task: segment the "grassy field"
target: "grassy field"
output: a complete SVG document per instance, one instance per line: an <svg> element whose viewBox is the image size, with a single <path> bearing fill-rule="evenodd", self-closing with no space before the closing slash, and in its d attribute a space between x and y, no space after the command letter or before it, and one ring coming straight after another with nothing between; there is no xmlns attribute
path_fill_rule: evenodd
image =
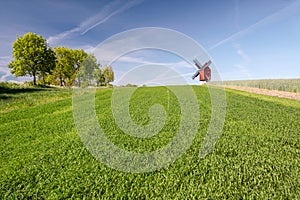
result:
<svg viewBox="0 0 300 200"><path fill-rule="evenodd" d="M56 101L68 98L71 98L72 90L68 88L58 88L42 87L38 87L17 84L11 83L0 83L0 113L6 112L18 109L25 108Z"/></svg>
<svg viewBox="0 0 300 200"><path fill-rule="evenodd" d="M0 115L0 138L1 142L0 171L0 199L63 199L67 198L82 199L100 198L105 199L117 198L160 199L187 199L200 198L219 199L223 198L230 199L300 199L300 102L296 101L265 96L232 90L226 90L227 102L227 114L222 135L212 153L201 159L197 156L208 127L210 116L210 96L206 86L193 86L201 109L200 127L192 145L186 153L172 164L156 172L136 174L122 172L109 168L93 157L84 147L75 129L72 111L72 95L70 89L42 88L13 88L2 85L0 89L1 110ZM178 128L180 113L175 95L166 95L167 89L163 87L142 87L135 92L131 100L131 115L138 124L146 124L149 119L147 115L149 106L154 103L161 103L169 114L162 132L151 139L138 139L130 137L119 130L113 120L113 116L110 110L112 89L98 89L96 96L97 117L108 138L121 148L132 151L150 151L162 147L169 142Z"/></svg>
<svg viewBox="0 0 300 200"><path fill-rule="evenodd" d="M246 80L228 81L224 81L223 84L228 85L240 86L251 87L267 89L273 90L277 90L291 92L300 92L300 79L267 79L263 80Z"/></svg>

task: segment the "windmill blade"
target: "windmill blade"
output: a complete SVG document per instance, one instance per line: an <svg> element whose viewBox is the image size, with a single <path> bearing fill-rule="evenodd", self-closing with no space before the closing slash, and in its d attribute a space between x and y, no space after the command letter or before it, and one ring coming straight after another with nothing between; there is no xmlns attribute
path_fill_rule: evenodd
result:
<svg viewBox="0 0 300 200"><path fill-rule="evenodd" d="M196 59L193 60L193 61L198 69L201 69L202 67L202 66L198 60Z"/></svg>
<svg viewBox="0 0 300 200"><path fill-rule="evenodd" d="M206 68L207 67L212 63L210 59L209 61L204 64L202 68Z"/></svg>
<svg viewBox="0 0 300 200"><path fill-rule="evenodd" d="M199 75L199 71L197 71L192 77L192 79L194 79Z"/></svg>

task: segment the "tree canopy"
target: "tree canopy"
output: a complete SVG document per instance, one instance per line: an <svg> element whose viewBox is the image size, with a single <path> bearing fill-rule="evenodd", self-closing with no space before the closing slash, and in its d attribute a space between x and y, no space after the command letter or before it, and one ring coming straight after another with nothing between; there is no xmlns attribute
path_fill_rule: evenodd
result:
<svg viewBox="0 0 300 200"><path fill-rule="evenodd" d="M83 62L78 74L78 78L77 82L79 86L97 85L98 86L99 84L99 80L97 83L97 79L100 79L102 75L99 62L98 64L97 61L97 60L94 55L90 54L89 54L85 60Z"/></svg>
<svg viewBox="0 0 300 200"><path fill-rule="evenodd" d="M33 77L33 84L37 85L37 78L44 84L50 84L63 86L84 85L98 85L108 84L114 80L114 74L112 66L102 68L94 55L86 53L84 50L80 50L63 47L55 47L53 51L48 45L46 41L42 36L30 32L22 36L17 36L16 40L13 44L13 56L14 60L9 63L8 65L12 73L16 76L24 76L28 75Z"/></svg>
<svg viewBox="0 0 300 200"><path fill-rule="evenodd" d="M114 81L114 74L112 66L108 66L104 68L103 68L102 72L104 80L105 85L106 84L110 84L109 83Z"/></svg>
<svg viewBox="0 0 300 200"><path fill-rule="evenodd" d="M46 40L41 36L34 33L29 32L22 36L18 36L16 40L13 44L13 56L14 60L8 64L8 67L11 68L11 72L16 76L22 76L29 75L33 77L33 84L36 85L36 77L39 76L45 81L45 76L54 68L55 64L55 57L54 53L51 48L47 45Z"/></svg>
<svg viewBox="0 0 300 200"><path fill-rule="evenodd" d="M55 84L59 83L60 86L69 85L67 86L73 85L79 69L82 62L84 61L88 54L82 50L74 50L69 48L63 47L55 47L54 50L56 57L56 65L52 72L51 78L50 79L53 84Z"/></svg>
<svg viewBox="0 0 300 200"><path fill-rule="evenodd" d="M97 63L97 60L94 55L90 54L89 54L85 60L83 62L78 74L78 78L77 82L79 86L84 86L82 87L94 85L98 86L103 85L107 85L111 82L114 81L114 74L113 69L111 66L103 67L103 69L99 63Z"/></svg>

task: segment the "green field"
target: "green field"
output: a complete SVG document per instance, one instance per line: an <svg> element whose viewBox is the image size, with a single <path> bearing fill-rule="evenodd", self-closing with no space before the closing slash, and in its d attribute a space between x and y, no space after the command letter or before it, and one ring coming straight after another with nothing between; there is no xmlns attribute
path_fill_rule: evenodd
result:
<svg viewBox="0 0 300 200"><path fill-rule="evenodd" d="M259 80L244 80L228 81L224 81L223 84L228 85L240 86L249 87L259 88L273 90L277 90L291 92L300 92L300 79L263 79Z"/></svg>
<svg viewBox="0 0 300 200"><path fill-rule="evenodd" d="M200 126L196 128L198 132L190 148L180 158L170 165L158 171L146 173L135 174L117 171L106 166L92 156L83 145L76 131L72 111L72 93L71 89L47 88L30 88L10 87L0 85L0 138L1 142L0 171L0 199L64 199L68 198L81 199L110 199L114 198L121 199L135 198L140 199L222 199L300 199L300 102L292 100L271 97L226 89L227 107L226 119L222 134L211 154L202 159L198 157L199 150L206 134L210 118L210 96L206 86L193 86L200 106ZM100 124L110 140L121 148L131 151L143 152L150 151L160 148L167 144L177 131L180 118L180 110L175 95L165 95L169 91L164 87L142 87L137 89L130 101L130 113L135 123L144 125L149 122L148 109L153 103L159 103L164 106L168 114L165 125L161 133L150 139L139 139L130 137L122 132L115 123L110 109L112 88L101 88L96 91L96 113Z"/></svg>

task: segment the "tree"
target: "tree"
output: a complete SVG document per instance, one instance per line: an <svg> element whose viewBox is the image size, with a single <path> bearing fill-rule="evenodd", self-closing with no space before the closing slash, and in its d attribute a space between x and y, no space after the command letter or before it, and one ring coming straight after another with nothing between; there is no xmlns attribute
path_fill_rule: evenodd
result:
<svg viewBox="0 0 300 200"><path fill-rule="evenodd" d="M39 72L41 72L39 76L40 80L41 78L43 82L43 84L49 84L49 81L46 81L47 76L50 75L51 75L52 71L55 67L55 61L56 59L55 54L53 50L49 48L49 51L47 51L45 59L46 59L44 64L41 67L42 70Z"/></svg>
<svg viewBox="0 0 300 200"><path fill-rule="evenodd" d="M97 88L101 83L102 81L101 77L102 79L102 72L100 68L96 68L98 69L95 69L94 74L96 84Z"/></svg>
<svg viewBox="0 0 300 200"><path fill-rule="evenodd" d="M104 79L104 83L106 84L110 84L109 83L114 81L114 74L112 66L107 66L109 67L104 67L102 71L102 75Z"/></svg>
<svg viewBox="0 0 300 200"><path fill-rule="evenodd" d="M41 36L30 32L20 37L18 35L16 40L13 44L13 54L14 60L8 64L8 67L11 68L11 72L16 76L23 76L28 75L33 77L33 84L36 85L36 77L39 76L45 81L45 77L47 73L49 73L54 68L55 58L54 54L51 48L47 44L45 39Z"/></svg>
<svg viewBox="0 0 300 200"><path fill-rule="evenodd" d="M73 85L79 69L81 64L85 59L87 57L87 53L82 50L74 50L69 48L63 47L56 47L54 50L57 60L55 68L53 72L52 82L56 83L58 79L59 81L60 86L67 85Z"/></svg>
<svg viewBox="0 0 300 200"><path fill-rule="evenodd" d="M86 58L82 63L79 69L78 76L78 85L81 86L81 83L84 83L84 86L92 85L96 82L98 86L98 81L96 80L99 80L101 76L100 64L96 62L98 61L97 60L93 54L89 54Z"/></svg>
<svg viewBox="0 0 300 200"><path fill-rule="evenodd" d="M65 82L65 74L66 68L65 66L69 65L68 58L67 59L68 52L67 48L63 47L55 47L54 50L56 58L56 65L52 73L52 83L56 84L58 79L59 83L60 84L58 85L63 86Z"/></svg>
<svg viewBox="0 0 300 200"><path fill-rule="evenodd" d="M74 68L72 69L74 70L72 75L71 79L70 79L73 84L76 80L76 77L78 77L78 74L81 67L84 61L87 59L88 55L84 50L75 50L71 49L72 60Z"/></svg>

